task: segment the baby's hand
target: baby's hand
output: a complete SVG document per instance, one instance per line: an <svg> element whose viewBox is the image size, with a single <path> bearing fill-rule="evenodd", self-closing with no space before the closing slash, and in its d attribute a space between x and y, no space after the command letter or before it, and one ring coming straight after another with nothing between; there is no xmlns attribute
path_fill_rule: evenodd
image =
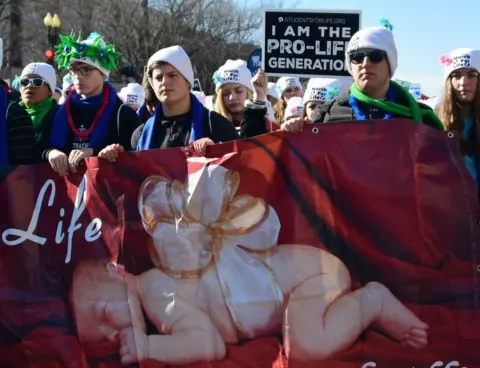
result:
<svg viewBox="0 0 480 368"><path fill-rule="evenodd" d="M146 334L142 331L133 327L129 327L121 331L120 336L120 348L119 352L121 357L121 364L124 366L140 362L148 357L148 338Z"/></svg>

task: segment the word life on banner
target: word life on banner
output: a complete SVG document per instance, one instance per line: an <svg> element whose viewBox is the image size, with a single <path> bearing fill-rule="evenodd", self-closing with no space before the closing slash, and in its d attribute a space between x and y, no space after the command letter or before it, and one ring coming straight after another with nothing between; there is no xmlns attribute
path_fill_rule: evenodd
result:
<svg viewBox="0 0 480 368"><path fill-rule="evenodd" d="M345 54L350 38L360 29L361 21L361 11L333 12L326 11L310 12L298 12L290 10L279 10L271 11L267 10L264 17L263 64L264 71L269 75L276 76L294 75L303 77L334 76L349 76L345 59Z"/></svg>
<svg viewBox="0 0 480 368"><path fill-rule="evenodd" d="M26 230L13 228L6 229L2 234L2 239L3 245L12 247L21 245L26 242L31 242L42 246L52 241L38 228L39 219L43 215L42 210L46 207L54 207L57 189L55 182L50 178L43 185L37 198L30 222ZM84 176L78 189L68 227L65 230L64 223L64 218L66 213L66 209L62 207L59 211L59 220L56 227L55 244L61 244L65 243L65 235L67 235L67 248L66 252L65 263L69 263L72 257L73 241L75 232L80 231L85 224L81 223L80 219L86 208L87 192L87 178ZM102 221L98 218L92 219L83 232L83 238L86 243L92 243L98 240L101 236Z"/></svg>

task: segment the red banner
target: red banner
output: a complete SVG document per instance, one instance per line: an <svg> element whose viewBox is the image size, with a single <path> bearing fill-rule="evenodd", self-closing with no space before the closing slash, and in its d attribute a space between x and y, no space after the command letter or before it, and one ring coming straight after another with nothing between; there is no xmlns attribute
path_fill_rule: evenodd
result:
<svg viewBox="0 0 480 368"><path fill-rule="evenodd" d="M330 368L405 367L480 367L480 280L478 202L475 186L463 164L455 138L407 120L331 124L312 128L297 135L277 133L211 147L207 157L192 157L186 149L160 150L122 155L116 164L90 158L81 173L61 178L46 165L18 168L2 174L1 190L0 299L0 367L118 367L130 365L145 367L326 367Z"/></svg>

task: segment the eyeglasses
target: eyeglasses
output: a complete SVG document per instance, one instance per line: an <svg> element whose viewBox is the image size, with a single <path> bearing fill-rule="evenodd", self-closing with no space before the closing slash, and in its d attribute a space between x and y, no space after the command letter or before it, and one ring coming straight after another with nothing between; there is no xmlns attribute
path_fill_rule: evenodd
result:
<svg viewBox="0 0 480 368"><path fill-rule="evenodd" d="M96 69L92 67L93 68L83 68L77 69L71 68L70 67L69 72L71 75L80 76L87 76L91 75L92 71L93 71Z"/></svg>
<svg viewBox="0 0 480 368"><path fill-rule="evenodd" d="M370 51L364 51L354 52L350 54L350 59L352 63L359 64L363 63L364 59L367 57L372 63L377 64L384 60L386 54L384 51L378 50L374 50Z"/></svg>
<svg viewBox="0 0 480 368"><path fill-rule="evenodd" d="M30 85L30 84L34 87L38 88L41 87L45 84L46 84L46 81L41 78L22 78L20 82L21 86L26 87Z"/></svg>

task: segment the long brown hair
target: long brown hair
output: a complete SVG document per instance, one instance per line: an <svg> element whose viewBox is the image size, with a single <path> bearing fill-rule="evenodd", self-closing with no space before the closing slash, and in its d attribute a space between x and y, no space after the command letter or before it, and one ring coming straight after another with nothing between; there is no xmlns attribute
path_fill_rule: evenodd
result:
<svg viewBox="0 0 480 368"><path fill-rule="evenodd" d="M461 153L464 155L472 152L473 148L471 142L467 140L463 133L464 125L464 118L461 111L462 107L457 100L450 78L448 78L445 83L443 96L440 104L436 112L438 116L443 123L446 129L455 132L458 136ZM480 159L480 79L477 84L477 90L474 100L471 104L471 113L476 129L476 142L478 159Z"/></svg>
<svg viewBox="0 0 480 368"><path fill-rule="evenodd" d="M151 85L150 86L149 78L151 75L153 68L159 63L155 63L148 71L144 73L142 81L142 85L144 89L145 93L145 100L147 105L152 108L156 107L158 105L159 101Z"/></svg>
<svg viewBox="0 0 480 368"><path fill-rule="evenodd" d="M284 120L285 111L287 104L283 98L279 98L277 102L273 107L274 112L274 116L276 121L279 125L283 124Z"/></svg>

